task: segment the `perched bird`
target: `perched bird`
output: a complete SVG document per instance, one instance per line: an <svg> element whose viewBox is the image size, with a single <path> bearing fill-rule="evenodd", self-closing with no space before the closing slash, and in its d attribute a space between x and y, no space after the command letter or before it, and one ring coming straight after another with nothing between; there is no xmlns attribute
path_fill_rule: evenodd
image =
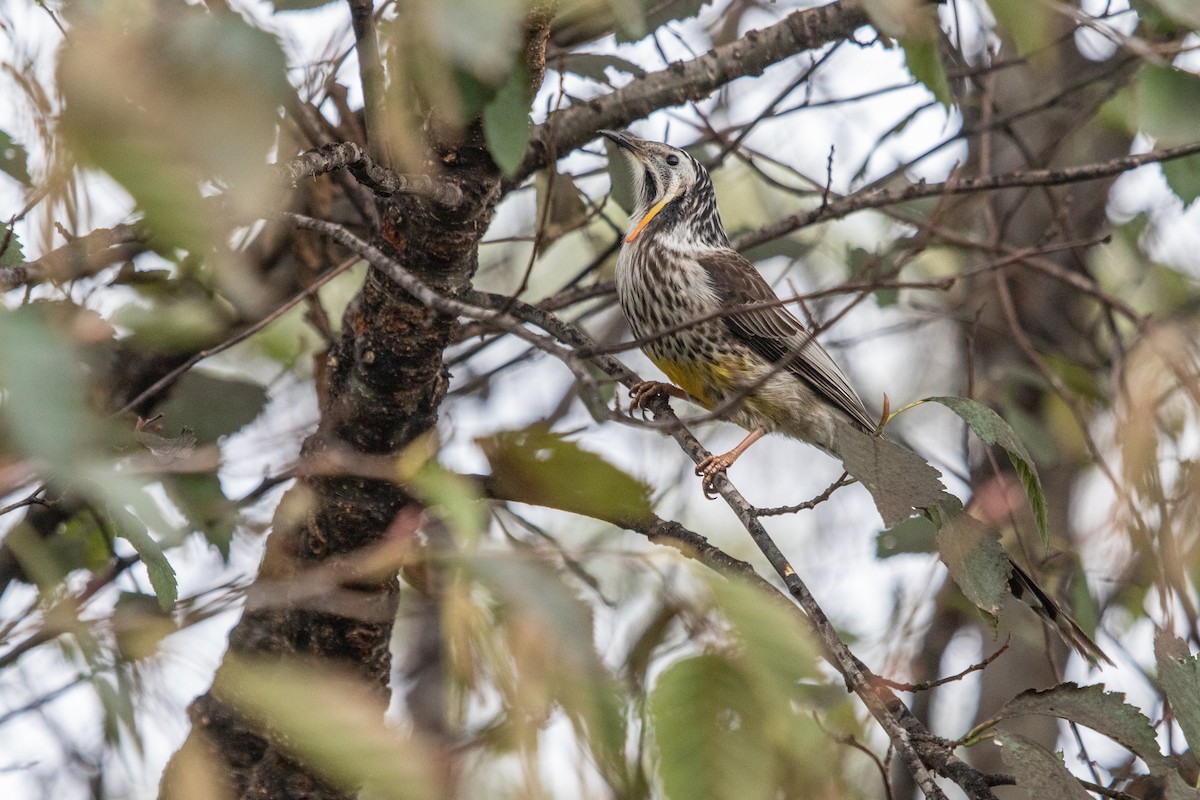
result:
<svg viewBox="0 0 1200 800"><path fill-rule="evenodd" d="M641 349L672 382L644 381L630 389L634 410L657 394L686 399L716 413L750 431L730 452L709 457L696 467L706 496L715 496L715 480L765 433L777 432L812 444L841 459L854 476L853 440L878 436L879 427L842 371L799 320L791 314L757 270L730 245L719 214L712 182L706 168L683 150L620 132L602 130L624 156L634 181L635 205L615 272L619 304ZM1009 562L1009 589L1058 629L1066 641L1093 663L1110 660L1077 625L1017 564ZM937 471L909 451L884 439L873 439L888 449L875 449L867 460L877 463L902 453L900 472L926 470L934 476L919 489L925 494L899 518L919 512L944 524L949 513L964 516L961 507L946 504ZM886 521L890 522L876 486L869 486Z"/></svg>
<svg viewBox="0 0 1200 800"><path fill-rule="evenodd" d="M683 150L612 131L600 131L620 148L631 168L637 201L615 273L619 304L644 352L673 383L643 382L632 390L635 408L658 393L688 399L705 408L727 410L727 419L749 430L748 437L727 453L713 457L697 467L706 495L712 496L714 476L727 470L746 449L766 433L776 431L813 444L835 455L836 424L844 421L868 433L878 427L841 370L805 327L787 310L759 272L730 245L718 211L712 183L706 169Z"/></svg>

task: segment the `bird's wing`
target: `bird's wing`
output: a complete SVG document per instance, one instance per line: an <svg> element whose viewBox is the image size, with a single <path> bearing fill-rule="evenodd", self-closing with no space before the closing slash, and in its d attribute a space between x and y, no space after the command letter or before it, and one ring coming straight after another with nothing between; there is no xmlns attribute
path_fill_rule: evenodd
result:
<svg viewBox="0 0 1200 800"><path fill-rule="evenodd" d="M779 303L779 298L749 261L733 250L718 250L701 255L697 260L706 271L723 305L731 309L731 313L722 319L735 338L772 363L786 362L786 369L801 379L821 397L868 430L875 430L876 423L867 412L862 401L838 366L797 318ZM749 311L740 309L747 306L763 306Z"/></svg>

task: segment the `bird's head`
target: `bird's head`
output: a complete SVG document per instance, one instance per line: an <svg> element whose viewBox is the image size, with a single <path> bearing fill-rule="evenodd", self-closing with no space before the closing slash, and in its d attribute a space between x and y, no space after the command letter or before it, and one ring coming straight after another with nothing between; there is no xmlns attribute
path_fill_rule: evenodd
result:
<svg viewBox="0 0 1200 800"><path fill-rule="evenodd" d="M717 210L711 181L706 169L684 150L662 143L640 139L627 133L601 130L601 134L615 143L624 157L632 175L635 191L635 205L626 242L633 243L653 221L658 228L682 225L698 239L712 239L714 244L727 243Z"/></svg>

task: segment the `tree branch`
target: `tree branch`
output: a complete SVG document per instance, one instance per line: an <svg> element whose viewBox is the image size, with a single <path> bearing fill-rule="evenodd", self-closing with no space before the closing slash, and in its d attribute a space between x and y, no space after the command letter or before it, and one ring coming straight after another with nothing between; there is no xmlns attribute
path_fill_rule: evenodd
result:
<svg viewBox="0 0 1200 800"><path fill-rule="evenodd" d="M24 285L34 285L49 280L61 283L94 275L106 267L131 259L146 249L142 236L136 225L124 225L95 230L45 254L40 259L9 267L0 267L0 292Z"/></svg>
<svg viewBox="0 0 1200 800"><path fill-rule="evenodd" d="M526 156L513 177L504 183L504 191L515 187L534 172L548 165L561 154L580 146L594 138L598 129L624 126L657 110L704 98L720 87L742 77L759 75L768 67L797 54L849 36L859 27L869 24L868 16L857 0L839 0L828 5L794 12L770 27L749 31L739 39L692 60L676 62L665 69L635 80L615 91L550 114L546 122L535 128Z"/></svg>
<svg viewBox="0 0 1200 800"><path fill-rule="evenodd" d="M390 160L382 122L386 117L384 112L385 92L383 69L379 51L374 14L373 0L348 0L352 26L356 41L356 49L364 100L363 113L368 145L374 158L390 165Z"/></svg>
<svg viewBox="0 0 1200 800"><path fill-rule="evenodd" d="M371 189L375 195L384 197L396 194L410 194L423 197L445 208L454 209L463 204L464 196L458 185L436 179L428 175L402 175L380 164L362 146L352 142L326 144L277 165L277 169L284 179L293 184L302 177L314 177L344 168L348 169L361 184Z"/></svg>
<svg viewBox="0 0 1200 800"><path fill-rule="evenodd" d="M1164 162L1200 153L1200 141L1187 145L1117 158L1102 162L1078 166L1035 170L1024 170L972 178L953 178L943 183L920 182L897 188L882 188L842 197L810 210L792 214L735 239L732 244L737 250L745 250L775 239L793 231L824 220L843 217L855 211L886 206L922 198L966 194L1020 187L1052 186L1110 178L1147 164Z"/></svg>

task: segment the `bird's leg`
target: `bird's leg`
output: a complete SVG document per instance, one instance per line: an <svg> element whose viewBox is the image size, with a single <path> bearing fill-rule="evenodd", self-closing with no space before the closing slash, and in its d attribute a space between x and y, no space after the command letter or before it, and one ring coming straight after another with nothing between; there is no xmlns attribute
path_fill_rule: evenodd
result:
<svg viewBox="0 0 1200 800"><path fill-rule="evenodd" d="M694 401L691 395L684 390L672 384L656 381L642 381L633 385L630 389L630 414L640 408L644 408L644 404L656 396L665 396Z"/></svg>
<svg viewBox="0 0 1200 800"><path fill-rule="evenodd" d="M766 434L766 430L762 428L755 428L738 444L728 452L720 455L710 455L697 465L695 473L703 478L702 487L706 498L715 499L717 495L713 483L716 476L723 473L754 443Z"/></svg>

